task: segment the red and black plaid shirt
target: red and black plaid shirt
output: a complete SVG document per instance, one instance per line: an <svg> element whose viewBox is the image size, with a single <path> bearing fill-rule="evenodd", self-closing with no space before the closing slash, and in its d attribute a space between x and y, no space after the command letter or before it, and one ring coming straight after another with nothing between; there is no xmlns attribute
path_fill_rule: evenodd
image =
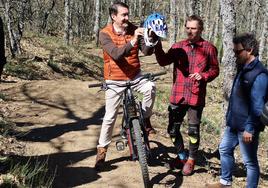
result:
<svg viewBox="0 0 268 188"><path fill-rule="evenodd" d="M176 104L180 103L195 106L205 106L206 87L207 83L211 81L219 75L219 69L217 57L217 50L215 46L201 38L199 41L193 44L186 40L173 44L167 53L163 51L161 43L157 44L155 48L155 53L157 61L161 66L170 65L168 64L174 63L174 72L172 92L170 97L170 101L172 104ZM202 78L200 81L193 79L189 79L189 74L194 74L192 73L197 73L201 74Z"/></svg>

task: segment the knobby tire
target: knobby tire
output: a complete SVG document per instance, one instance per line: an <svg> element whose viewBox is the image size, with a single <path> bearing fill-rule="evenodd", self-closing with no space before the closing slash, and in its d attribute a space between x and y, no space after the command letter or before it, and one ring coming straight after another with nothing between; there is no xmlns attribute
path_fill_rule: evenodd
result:
<svg viewBox="0 0 268 188"><path fill-rule="evenodd" d="M150 181L148 167L146 151L142 136L141 131L141 129L140 124L138 119L133 119L132 122L136 144L138 156L140 165L143 178L144 186L146 188L150 188Z"/></svg>

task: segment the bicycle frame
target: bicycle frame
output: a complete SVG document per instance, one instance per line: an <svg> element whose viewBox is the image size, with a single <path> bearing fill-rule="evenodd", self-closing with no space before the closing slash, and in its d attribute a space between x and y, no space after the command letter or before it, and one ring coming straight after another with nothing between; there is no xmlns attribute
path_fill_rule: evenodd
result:
<svg viewBox="0 0 268 188"><path fill-rule="evenodd" d="M149 150L149 142L146 131L145 132L143 113L141 107L141 103L139 102L137 103L134 96L132 92L131 83L127 82L123 97L123 119L122 130L126 130L128 146L129 146L130 156L132 160L139 160L140 166L141 168L144 185L145 188L149 188L150 182L148 167L148 162L147 162Z"/></svg>
<svg viewBox="0 0 268 188"><path fill-rule="evenodd" d="M124 131L126 132L128 147L129 145L130 156L132 160L139 160L143 178L144 186L146 188L150 187L150 182L147 159L150 155L149 139L145 129L144 122L143 111L141 106L141 102L136 102L135 97L133 94L131 86L138 84L142 79L147 79L153 82L154 77L166 74L166 71L164 71L154 74L149 74L141 76L141 78L135 82L129 81L122 85L114 83L91 84L89 87L94 87L101 86L102 90L109 89L109 85L116 85L119 87L125 87L123 94L123 110L122 127L121 136L124 135ZM126 147L123 141L117 141L116 146L117 150L122 150Z"/></svg>
<svg viewBox="0 0 268 188"><path fill-rule="evenodd" d="M140 102L136 104L135 98L132 91L131 86L128 82L126 85L126 89L124 90L123 101L123 114L122 129L126 129L128 144L130 152L130 156L132 160L136 160L139 158L138 157L133 138L132 129L132 120L134 119L138 119L140 123L143 138L146 146L145 148L149 153L149 142L148 137L145 131L143 113L142 111Z"/></svg>

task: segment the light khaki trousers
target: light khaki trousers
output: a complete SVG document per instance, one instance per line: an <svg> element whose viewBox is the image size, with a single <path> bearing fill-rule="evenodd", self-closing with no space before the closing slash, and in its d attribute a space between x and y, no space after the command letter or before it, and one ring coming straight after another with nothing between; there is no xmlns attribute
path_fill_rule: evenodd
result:
<svg viewBox="0 0 268 188"><path fill-rule="evenodd" d="M106 106L105 107L105 116L104 116L100 134L98 146L96 147L107 147L111 143L112 137L113 128L117 117L119 107L123 97L123 92L125 88L126 87L119 87L114 85L110 85L111 86L108 86L112 89L108 89L105 93ZM151 116L152 114L152 110L154 103L156 90L155 85L154 83L145 79L144 79L139 82L139 83L132 87L133 90L143 94L142 107L142 108L144 112L144 117L147 118ZM127 81L118 81L106 80L106 83L124 83ZM140 76L139 74L137 77L132 80L137 80Z"/></svg>

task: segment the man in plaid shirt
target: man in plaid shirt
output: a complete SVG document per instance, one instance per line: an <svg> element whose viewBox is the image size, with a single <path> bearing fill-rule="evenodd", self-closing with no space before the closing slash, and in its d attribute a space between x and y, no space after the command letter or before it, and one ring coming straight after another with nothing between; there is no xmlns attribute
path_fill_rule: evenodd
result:
<svg viewBox="0 0 268 188"><path fill-rule="evenodd" d="M173 63L174 67L172 92L170 98L168 132L178 152L177 156L170 164L171 168L182 168L182 174L187 176L192 174L194 169L195 161L199 145L200 137L200 122L203 109L205 105L206 88L207 82L211 81L217 77L219 73L219 69L217 57L217 50L215 46L201 37L201 34L203 30L203 22L201 18L195 15L193 15L187 18L185 26L187 36L187 39L174 44L172 46L166 54L163 50L161 42L159 41L155 48L155 53L157 61L162 67ZM184 149L184 145L182 136L180 132L180 127L187 112L188 116L189 154L188 158Z"/></svg>

